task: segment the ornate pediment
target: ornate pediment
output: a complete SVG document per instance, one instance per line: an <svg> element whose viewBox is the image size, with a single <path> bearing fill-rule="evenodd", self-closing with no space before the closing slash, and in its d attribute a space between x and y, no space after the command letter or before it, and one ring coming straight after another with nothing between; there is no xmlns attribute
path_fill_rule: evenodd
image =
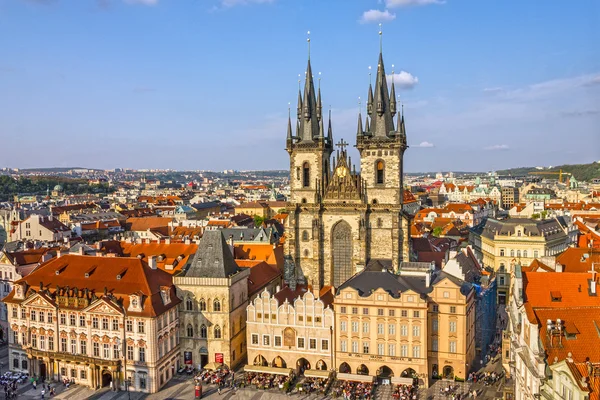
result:
<svg viewBox="0 0 600 400"><path fill-rule="evenodd" d="M360 174L359 174L350 170L350 163L347 158L346 151L342 150L328 185L325 191L325 199L346 200L361 200L361 183L362 185Z"/></svg>
<svg viewBox="0 0 600 400"><path fill-rule="evenodd" d="M116 305L110 303L104 299L99 299L84 310L84 312L112 315L122 315L122 312L118 309Z"/></svg>
<svg viewBox="0 0 600 400"><path fill-rule="evenodd" d="M31 296L22 303L22 307L23 306L46 307L55 308L55 304L54 303L51 299L46 296L39 293L37 293L32 296Z"/></svg>

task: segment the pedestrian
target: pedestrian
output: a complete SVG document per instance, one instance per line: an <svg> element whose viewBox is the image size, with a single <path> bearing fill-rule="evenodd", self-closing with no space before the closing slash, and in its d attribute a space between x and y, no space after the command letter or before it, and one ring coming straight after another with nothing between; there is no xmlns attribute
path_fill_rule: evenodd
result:
<svg viewBox="0 0 600 400"><path fill-rule="evenodd" d="M472 394L473 398L477 398L477 391L474 389Z"/></svg>
<svg viewBox="0 0 600 400"><path fill-rule="evenodd" d="M44 400L45 396L45 391L46 390L42 389L41 394L41 399Z"/></svg>

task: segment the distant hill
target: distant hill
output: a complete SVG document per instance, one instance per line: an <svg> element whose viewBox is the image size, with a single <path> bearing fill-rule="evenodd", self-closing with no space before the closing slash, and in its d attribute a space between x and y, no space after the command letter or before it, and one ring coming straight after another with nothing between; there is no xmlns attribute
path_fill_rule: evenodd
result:
<svg viewBox="0 0 600 400"><path fill-rule="evenodd" d="M500 175L522 176L527 175L531 172L559 172L560 169L565 173L571 173L579 181L590 181L595 178L600 178L600 163L594 162L596 163L582 164L564 165L556 166L550 169L546 169L540 170L534 167L522 167L496 171ZM540 177L554 178L558 179L559 174L555 175L539 174ZM568 174L563 180L569 177Z"/></svg>

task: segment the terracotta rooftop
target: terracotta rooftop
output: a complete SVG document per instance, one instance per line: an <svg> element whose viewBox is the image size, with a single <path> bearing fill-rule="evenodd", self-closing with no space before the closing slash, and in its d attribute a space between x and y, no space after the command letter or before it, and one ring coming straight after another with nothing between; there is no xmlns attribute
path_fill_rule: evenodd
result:
<svg viewBox="0 0 600 400"><path fill-rule="evenodd" d="M195 243L190 244L178 243L153 242L149 243L133 243L121 242L122 253L124 257L133 257L140 258L147 262L150 256L156 256L157 267L171 274L178 272L188 263L196 252L198 247Z"/></svg>
<svg viewBox="0 0 600 400"><path fill-rule="evenodd" d="M174 219L166 217L158 217L152 216L150 217L136 217L128 218L126 222L126 226L128 231L146 231L150 229L154 229L164 227L168 227L168 224Z"/></svg>

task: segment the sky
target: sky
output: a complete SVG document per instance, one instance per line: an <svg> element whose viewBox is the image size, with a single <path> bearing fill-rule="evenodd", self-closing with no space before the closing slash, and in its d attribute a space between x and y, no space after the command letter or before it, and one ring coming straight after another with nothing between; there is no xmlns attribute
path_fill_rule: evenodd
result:
<svg viewBox="0 0 600 400"><path fill-rule="evenodd" d="M289 155L284 151L289 103L295 115L299 74L303 79L308 57L307 37L310 30L310 57L315 79L320 77L324 112L331 108L334 141L342 138L354 145L358 110L365 107L371 65L375 72L380 45L379 24L386 72L395 74L396 89L404 108L409 149L405 153L405 172L486 171L511 167L585 163L600 160L600 2L593 0L564 1L400 0L0 0L0 167L25 168L37 167L148 168L191 170L253 169L289 169Z"/></svg>

